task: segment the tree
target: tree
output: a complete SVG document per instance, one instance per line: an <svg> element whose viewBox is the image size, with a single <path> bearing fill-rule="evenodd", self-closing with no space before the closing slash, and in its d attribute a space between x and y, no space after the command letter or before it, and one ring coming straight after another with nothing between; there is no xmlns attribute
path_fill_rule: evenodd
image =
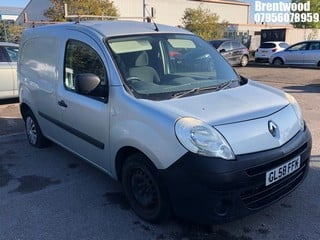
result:
<svg viewBox="0 0 320 240"><path fill-rule="evenodd" d="M184 13L184 16L182 17L182 21L186 29L202 37L203 39L207 40L224 37L223 36L225 31L226 31L227 27L227 22L225 22L219 23L219 16L215 13L211 13L209 9L204 9L200 6L196 9L187 8Z"/></svg>
<svg viewBox="0 0 320 240"><path fill-rule="evenodd" d="M1 22L0 20L0 41L11 42L15 42L15 43L19 42L21 34L24 28L21 26L16 25L13 23L15 22L2 20Z"/></svg>
<svg viewBox="0 0 320 240"><path fill-rule="evenodd" d="M319 0L292 0L292 3L301 4L306 4L310 1L310 11L292 11L290 12L295 13L292 24L295 28L320 28L320 7Z"/></svg>
<svg viewBox="0 0 320 240"><path fill-rule="evenodd" d="M53 21L66 21L64 14L64 4L67 4L68 8L68 15L81 15L114 16L118 16L117 10L111 1L107 0L51 0L52 6L44 12L45 16Z"/></svg>
<svg viewBox="0 0 320 240"><path fill-rule="evenodd" d="M8 23L7 25L6 21L2 20L1 22L0 20L0 41L4 41L7 42L8 40Z"/></svg>
<svg viewBox="0 0 320 240"><path fill-rule="evenodd" d="M13 24L9 26L9 37L8 37L10 42L18 43L20 41L21 35L24 29L24 27L19 25Z"/></svg>

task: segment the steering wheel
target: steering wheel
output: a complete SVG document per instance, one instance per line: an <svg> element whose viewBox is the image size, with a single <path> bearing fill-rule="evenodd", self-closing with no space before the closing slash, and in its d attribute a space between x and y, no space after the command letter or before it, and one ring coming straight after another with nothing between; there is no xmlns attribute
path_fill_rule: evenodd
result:
<svg viewBox="0 0 320 240"><path fill-rule="evenodd" d="M133 83L131 82L138 81L143 81L141 79L135 76L131 76L133 77L129 77L126 79L127 81Z"/></svg>

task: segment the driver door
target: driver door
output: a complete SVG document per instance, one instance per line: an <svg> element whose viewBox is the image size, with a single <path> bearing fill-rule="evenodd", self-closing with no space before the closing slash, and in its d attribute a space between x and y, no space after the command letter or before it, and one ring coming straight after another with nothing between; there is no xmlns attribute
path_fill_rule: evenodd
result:
<svg viewBox="0 0 320 240"><path fill-rule="evenodd" d="M106 161L109 148L109 118L108 89L108 83L106 65L103 60L102 51L97 43L87 35L77 34L73 33L74 38L67 41L65 49L63 83L59 88L57 96L57 102L61 112L61 125L64 131L65 137L61 138L62 144L91 162L106 169L107 165ZM76 90L75 83L76 76L80 74L88 74L88 73L96 75L100 78L99 90L95 93L81 94Z"/></svg>
<svg viewBox="0 0 320 240"><path fill-rule="evenodd" d="M289 48L285 51L286 53L286 63L289 64L304 64L304 61L305 55L307 52L307 43L299 43Z"/></svg>

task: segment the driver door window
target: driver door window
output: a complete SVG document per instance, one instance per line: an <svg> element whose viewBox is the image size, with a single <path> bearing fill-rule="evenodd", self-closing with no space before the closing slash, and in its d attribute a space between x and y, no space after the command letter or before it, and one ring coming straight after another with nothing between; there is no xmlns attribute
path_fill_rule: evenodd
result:
<svg viewBox="0 0 320 240"><path fill-rule="evenodd" d="M298 44L293 46L288 49L288 50L293 51L302 51L307 49L307 43L301 43L303 44Z"/></svg>
<svg viewBox="0 0 320 240"><path fill-rule="evenodd" d="M105 68L103 63L97 52L88 45L82 42L75 40L69 40L67 44L66 50L64 72L64 85L66 89L71 91L75 91L75 77L79 74L90 73L98 76L101 81L99 85L89 96L101 98L105 99L107 88L107 76Z"/></svg>

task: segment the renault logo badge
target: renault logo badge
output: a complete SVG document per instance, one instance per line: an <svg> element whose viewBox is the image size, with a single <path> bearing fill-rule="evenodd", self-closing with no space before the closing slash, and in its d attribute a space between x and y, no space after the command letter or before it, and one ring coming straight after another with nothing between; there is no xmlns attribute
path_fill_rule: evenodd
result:
<svg viewBox="0 0 320 240"><path fill-rule="evenodd" d="M274 122L270 120L269 122L268 120L268 129L270 133L273 137L276 137L278 127Z"/></svg>

